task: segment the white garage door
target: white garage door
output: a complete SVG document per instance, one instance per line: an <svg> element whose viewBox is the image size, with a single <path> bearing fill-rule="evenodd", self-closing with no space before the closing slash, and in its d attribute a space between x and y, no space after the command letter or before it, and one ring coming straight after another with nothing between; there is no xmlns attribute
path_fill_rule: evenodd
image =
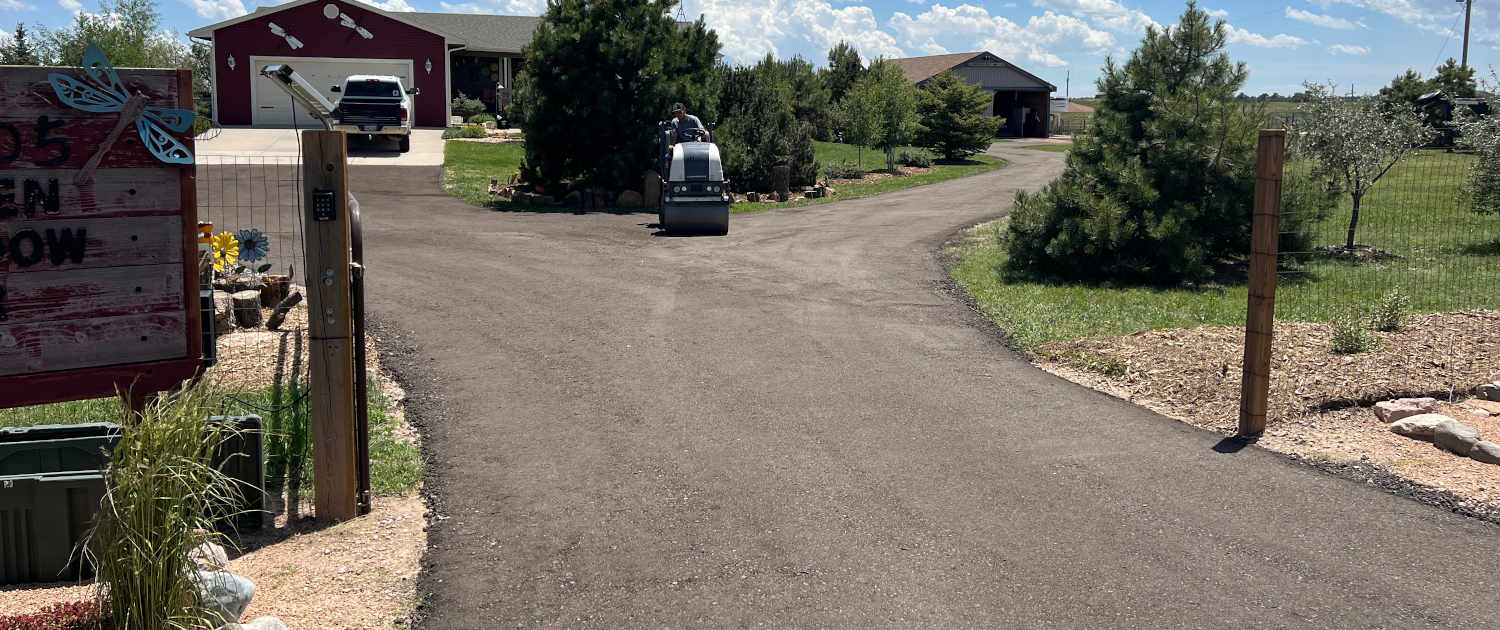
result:
<svg viewBox="0 0 1500 630"><path fill-rule="evenodd" d="M334 85L342 86L346 77L354 74L393 75L399 77L406 88L413 87L411 60L380 60L327 58L267 57L253 56L251 60L253 73L252 96L254 103L252 123L257 126L290 126L293 107L290 97L270 80L259 75L259 70L265 66L283 64L289 65L310 84L320 89L324 97L336 104L338 95L329 90ZM296 107L297 125L315 127L319 124L301 108ZM414 119L416 112L409 112Z"/></svg>

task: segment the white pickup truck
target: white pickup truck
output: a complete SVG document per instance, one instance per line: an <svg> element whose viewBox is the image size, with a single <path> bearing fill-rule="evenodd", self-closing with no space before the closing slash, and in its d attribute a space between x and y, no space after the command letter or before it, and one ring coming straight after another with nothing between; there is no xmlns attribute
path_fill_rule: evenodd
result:
<svg viewBox="0 0 1500 630"><path fill-rule="evenodd" d="M375 135L397 136L400 152L407 152L410 147L411 115L411 97L419 93L418 88L404 88L399 77L375 75L353 75L346 78L343 86L332 86L331 91L340 95L333 113L337 120L334 128L346 131L352 134L363 134L372 139Z"/></svg>

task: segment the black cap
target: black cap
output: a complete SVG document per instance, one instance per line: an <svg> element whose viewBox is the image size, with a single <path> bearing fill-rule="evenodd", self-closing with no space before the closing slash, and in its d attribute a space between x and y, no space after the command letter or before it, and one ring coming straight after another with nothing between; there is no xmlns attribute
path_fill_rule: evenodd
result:
<svg viewBox="0 0 1500 630"><path fill-rule="evenodd" d="M673 113L684 110L686 109L682 103L678 102L673 104L670 111Z"/></svg>

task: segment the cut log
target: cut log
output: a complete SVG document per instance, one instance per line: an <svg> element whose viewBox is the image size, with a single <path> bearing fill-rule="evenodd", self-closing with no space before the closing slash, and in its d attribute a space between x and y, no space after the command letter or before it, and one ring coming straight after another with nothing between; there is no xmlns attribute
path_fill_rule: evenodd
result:
<svg viewBox="0 0 1500 630"><path fill-rule="evenodd" d="M230 294L219 291L214 291L214 329L217 334L225 334L233 331L235 324L233 304Z"/></svg>
<svg viewBox="0 0 1500 630"><path fill-rule="evenodd" d="M271 307L276 305L290 293L290 277L285 275L267 275L265 279L265 283L260 292L260 303L262 307Z"/></svg>
<svg viewBox="0 0 1500 630"><path fill-rule="evenodd" d="M279 303L276 307L266 323L266 327L271 330L277 330L285 320L287 315L303 298L300 292L294 291Z"/></svg>
<svg viewBox="0 0 1500 630"><path fill-rule="evenodd" d="M235 322L240 327L248 329L261 327L263 321L263 316L260 309L260 292L256 290L247 290L231 294Z"/></svg>

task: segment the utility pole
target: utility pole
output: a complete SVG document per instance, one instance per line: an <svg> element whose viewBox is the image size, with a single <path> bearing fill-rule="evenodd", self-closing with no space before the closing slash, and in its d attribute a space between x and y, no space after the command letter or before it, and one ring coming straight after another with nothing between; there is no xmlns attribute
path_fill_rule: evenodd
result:
<svg viewBox="0 0 1500 630"><path fill-rule="evenodd" d="M1466 4L1465 15L1465 23L1462 56L1462 68L1468 70L1467 57L1468 57L1470 28L1472 7L1472 0L1456 0Z"/></svg>

